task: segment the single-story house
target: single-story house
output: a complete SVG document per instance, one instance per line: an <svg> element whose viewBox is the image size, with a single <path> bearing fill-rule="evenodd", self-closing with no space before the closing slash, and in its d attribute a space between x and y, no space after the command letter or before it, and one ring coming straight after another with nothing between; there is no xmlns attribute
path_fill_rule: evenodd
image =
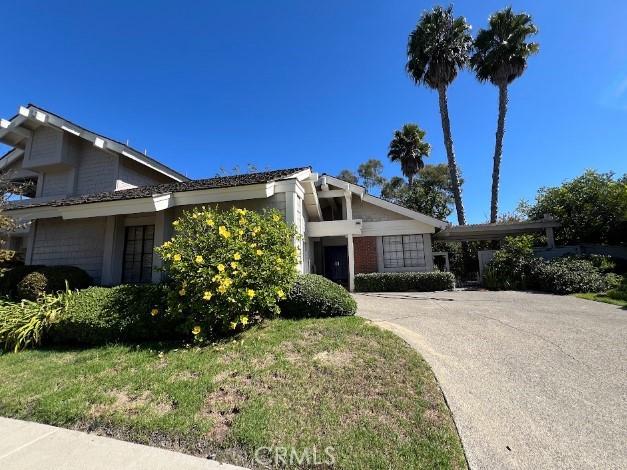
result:
<svg viewBox="0 0 627 470"><path fill-rule="evenodd" d="M199 205L216 205L222 208L234 206L255 210L274 208L284 212L286 221L295 225L302 236L298 242L301 256L299 266L300 272L321 274L352 289L356 272L433 271L432 234L447 227L447 223L369 195L364 188L303 167L197 180L193 180L126 145L88 130L41 108L31 105L20 108L16 117L0 120L0 141L13 148L0 159L0 170L15 179L33 182L30 197L12 201L3 213L30 225L27 230L10 234L9 243L11 247L25 247L25 262L29 264L77 266L87 271L98 285L113 285L121 283L158 282L163 274L156 269L162 262L153 250L172 237L172 222L186 210Z"/></svg>

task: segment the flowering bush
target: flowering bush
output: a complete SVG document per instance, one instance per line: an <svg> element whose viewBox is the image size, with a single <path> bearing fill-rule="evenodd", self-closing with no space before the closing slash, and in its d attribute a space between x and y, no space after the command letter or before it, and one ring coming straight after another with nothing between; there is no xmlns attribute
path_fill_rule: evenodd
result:
<svg viewBox="0 0 627 470"><path fill-rule="evenodd" d="M182 217L174 222L175 236L157 250L174 285L169 297L170 308L184 316L190 332L198 338L217 337L228 331L246 327L254 317L279 313L278 301L285 297L295 280L298 255L293 243L297 231L283 222L283 214L275 210L261 213L234 208L223 212L202 207L184 213Z"/></svg>

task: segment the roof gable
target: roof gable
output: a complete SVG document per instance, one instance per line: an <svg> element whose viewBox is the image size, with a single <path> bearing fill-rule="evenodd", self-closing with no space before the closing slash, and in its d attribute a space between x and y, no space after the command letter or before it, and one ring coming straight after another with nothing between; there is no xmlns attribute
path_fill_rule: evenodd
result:
<svg viewBox="0 0 627 470"><path fill-rule="evenodd" d="M0 120L0 141L15 147L23 146L24 139L32 138L32 130L42 125L46 125L82 138L92 143L95 147L108 150L135 161L178 182L189 181L187 177L137 150L113 139L101 135L84 128L55 114L29 103L28 107L20 107L19 113L9 120L4 119Z"/></svg>

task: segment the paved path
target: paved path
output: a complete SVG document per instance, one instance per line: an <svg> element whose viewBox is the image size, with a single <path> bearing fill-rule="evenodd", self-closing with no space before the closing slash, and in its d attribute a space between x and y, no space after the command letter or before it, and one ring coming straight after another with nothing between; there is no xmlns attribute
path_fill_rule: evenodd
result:
<svg viewBox="0 0 627 470"><path fill-rule="evenodd" d="M165 450L116 440L40 424L4 418L0 418L0 469L41 470L166 470L174 469L197 470L235 470L243 468Z"/></svg>
<svg viewBox="0 0 627 470"><path fill-rule="evenodd" d="M455 291L449 292L405 294L356 294L359 314L398 334L419 351L432 367L451 408L472 469L558 469L572 468L627 469L627 309L570 297L513 292Z"/></svg>

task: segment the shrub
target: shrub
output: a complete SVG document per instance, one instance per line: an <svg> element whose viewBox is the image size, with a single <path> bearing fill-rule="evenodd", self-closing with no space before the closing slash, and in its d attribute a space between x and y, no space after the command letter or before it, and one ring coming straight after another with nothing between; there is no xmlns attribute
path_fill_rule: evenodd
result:
<svg viewBox="0 0 627 470"><path fill-rule="evenodd" d="M602 292L608 290L612 285L612 275L606 275L601 271L611 268L609 261L604 257L565 257L547 260L534 256L530 244L530 239L526 240L521 237L507 239L502 249L497 251L484 270L483 285L492 290L535 290L559 294L567 294L585 292Z"/></svg>
<svg viewBox="0 0 627 470"><path fill-rule="evenodd" d="M164 260L168 272L175 285L169 296L171 309L182 314L189 328L198 338L222 336L229 330L245 327L253 316L262 316L278 312L277 302L290 290L296 275L297 251L293 244L296 234L295 228L284 223L282 214L277 211L266 211L260 213L235 208L222 212L204 208L183 213L182 217L174 223L176 233L174 237L157 250Z"/></svg>
<svg viewBox="0 0 627 470"><path fill-rule="evenodd" d="M355 290L359 292L396 292L415 291L422 292L454 289L455 285L455 276L449 272L394 272L392 273L381 273L359 274L355 275Z"/></svg>
<svg viewBox="0 0 627 470"><path fill-rule="evenodd" d="M322 276L313 274L306 274L298 276L286 299L280 302L280 307L285 317L292 318L329 317L354 315L357 308L356 302L343 287Z"/></svg>
<svg viewBox="0 0 627 470"><path fill-rule="evenodd" d="M63 294L58 295L46 295L34 301L23 300L19 303L0 298L0 341L4 350L16 352L26 347L33 347L40 344L46 331L56 322L64 306Z"/></svg>
<svg viewBox="0 0 627 470"><path fill-rule="evenodd" d="M11 250L0 250L0 268L10 268L16 266L23 265L24 261L23 262L23 257L21 253Z"/></svg>
<svg viewBox="0 0 627 470"><path fill-rule="evenodd" d="M81 289L89 287L92 283L91 277L83 270L79 268L71 266L47 266L32 265L28 266L18 266L6 272L4 276L0 279L0 293L17 300L22 299L34 300L43 293L50 294L66 290L66 280L70 289Z"/></svg>
<svg viewBox="0 0 627 470"><path fill-rule="evenodd" d="M142 284L144 285L123 285L110 288L94 287L79 291L71 292L66 295L67 306L49 332L50 341L57 343L78 343L94 345L116 342L131 342L172 339L180 336L179 320L167 314L167 287L163 285Z"/></svg>
<svg viewBox="0 0 627 470"><path fill-rule="evenodd" d="M607 296L614 299L627 301L627 275L623 276L622 280L618 286L611 290L607 291Z"/></svg>

